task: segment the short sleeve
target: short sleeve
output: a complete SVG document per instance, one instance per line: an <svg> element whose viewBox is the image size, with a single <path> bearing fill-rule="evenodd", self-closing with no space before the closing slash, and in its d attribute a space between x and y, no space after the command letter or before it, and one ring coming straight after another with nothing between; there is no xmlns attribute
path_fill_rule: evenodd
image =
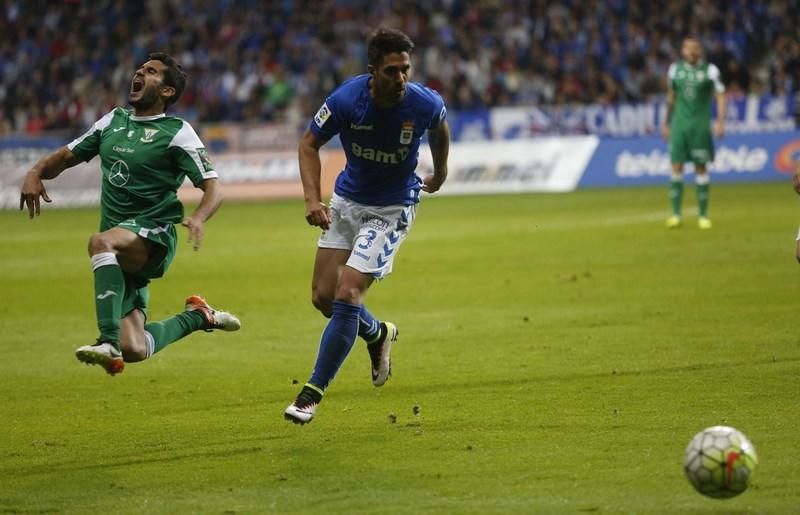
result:
<svg viewBox="0 0 800 515"><path fill-rule="evenodd" d="M196 187L206 179L218 178L218 175L209 159L207 151L205 147L191 125L187 122L183 120L183 125L169 144L174 156L179 171L185 174Z"/></svg>
<svg viewBox="0 0 800 515"><path fill-rule="evenodd" d="M725 92L725 87L721 80L721 74L719 68L715 65L709 62L708 69L708 75L709 79L713 82L715 91L716 93L721 94Z"/></svg>
<svg viewBox="0 0 800 515"><path fill-rule="evenodd" d="M434 92L433 96L434 104L432 112L433 114L430 120L427 129L435 129L446 120L447 114L447 110L443 100L439 94Z"/></svg>
<svg viewBox="0 0 800 515"><path fill-rule="evenodd" d="M329 96L314 116L309 128L314 135L319 139L323 141L327 141L340 132L342 124L342 113L339 112L339 104L334 96Z"/></svg>
<svg viewBox="0 0 800 515"><path fill-rule="evenodd" d="M70 142L67 147L76 157L82 161L89 161L99 153L102 131L110 125L114 116L115 110L113 110L94 123L92 127L79 137Z"/></svg>
<svg viewBox="0 0 800 515"><path fill-rule="evenodd" d="M672 86L677 72L677 67L676 63L672 63L669 67L667 73L668 83L671 87Z"/></svg>

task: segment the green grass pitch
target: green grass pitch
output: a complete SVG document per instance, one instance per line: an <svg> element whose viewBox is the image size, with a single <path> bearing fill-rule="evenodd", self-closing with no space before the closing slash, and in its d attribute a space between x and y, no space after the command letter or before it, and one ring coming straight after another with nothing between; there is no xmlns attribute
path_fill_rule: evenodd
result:
<svg viewBox="0 0 800 515"><path fill-rule="evenodd" d="M203 249L194 253L184 241L168 275L151 286L151 317L159 320L181 309L184 296L200 292L214 305L238 313L244 325L241 333L197 333L113 378L75 361L73 349L95 338L91 275L85 247L98 219L96 210L56 210L45 205L41 218L31 221L20 212L0 212L0 291L0 512L21 513L769 513L791 513L800 507L800 461L797 456L800 413L800 338L798 331L798 267L794 255L799 200L787 184L714 185L711 199L712 231L698 231L690 207L682 229L669 231L662 224L668 212L667 187L584 191L567 194L426 198L389 279L373 287L367 302L373 312L398 324L402 335L394 352L394 376L383 389L372 388L364 343L358 341L311 424L300 428L283 420L282 412L309 375L325 320L310 305L310 275L317 232L305 224L301 201L225 205L208 226ZM752 440L761 459L750 490L730 501L714 501L696 494L682 474L683 449L696 432L715 423L736 426ZM693 187L688 186L685 203L694 204Z"/></svg>

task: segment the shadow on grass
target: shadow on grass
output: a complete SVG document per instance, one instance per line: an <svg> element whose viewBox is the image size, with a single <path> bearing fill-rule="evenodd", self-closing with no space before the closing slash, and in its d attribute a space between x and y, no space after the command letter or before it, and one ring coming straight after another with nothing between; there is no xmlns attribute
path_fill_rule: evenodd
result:
<svg viewBox="0 0 800 515"><path fill-rule="evenodd" d="M225 458L242 455L255 454L265 450L264 446L251 446L253 447L234 448L211 450L187 450L183 452L147 451L126 455L117 455L113 462L101 463L76 463L72 462L50 463L33 466L10 469L0 469L0 477L8 475L19 477L86 470L102 470L122 468L139 465L176 462L187 460L206 458L210 459L219 458ZM261 438L250 438L243 441L255 441L262 442L289 438L285 436L266 436Z"/></svg>

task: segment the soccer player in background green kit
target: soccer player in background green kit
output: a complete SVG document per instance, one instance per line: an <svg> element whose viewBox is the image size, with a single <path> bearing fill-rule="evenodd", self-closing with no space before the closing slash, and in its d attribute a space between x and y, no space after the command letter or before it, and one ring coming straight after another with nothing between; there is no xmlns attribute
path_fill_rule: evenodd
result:
<svg viewBox="0 0 800 515"><path fill-rule="evenodd" d="M239 330L240 322L233 314L212 309L203 298L193 294L185 300L185 311L161 322L147 322L148 282L165 274L175 254L177 243L175 224L180 223L188 229L190 241L198 251L202 241L205 222L214 214L222 200L217 178L203 145L191 125L180 118L166 116L165 110L180 97L186 82L186 75L179 64L168 54L154 52L134 74L128 99L133 111L116 108L97 121L85 134L38 161L27 174L21 189L20 210L27 206L30 218L40 214L40 199L51 202L41 180L55 178L65 169L99 155L102 180L100 230L89 239L88 249L94 274L96 315L100 335L95 344L78 347L75 355L81 362L100 365L111 375L122 372L125 363L147 359L171 343L197 330ZM186 217L176 192L186 176L204 193L193 215Z"/></svg>
<svg viewBox="0 0 800 515"><path fill-rule="evenodd" d="M681 208L683 192L683 165L687 162L694 163L698 205L698 228L711 229L712 223L708 216L709 188L709 177L707 166L715 158L711 128L711 101L715 96L717 105L717 114L714 126L714 137L719 138L724 134L724 123L727 105L724 86L720 79L720 71L715 65L702 60L702 50L698 39L690 37L683 40L681 50L683 60L673 63L668 70L667 114L662 133L669 144L672 169L670 191L672 214L666 221L667 228L678 228L681 224Z"/></svg>

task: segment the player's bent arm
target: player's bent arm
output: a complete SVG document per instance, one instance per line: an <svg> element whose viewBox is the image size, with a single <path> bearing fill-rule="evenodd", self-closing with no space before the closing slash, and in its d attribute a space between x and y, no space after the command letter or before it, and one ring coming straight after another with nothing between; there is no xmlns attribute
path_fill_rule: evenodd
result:
<svg viewBox="0 0 800 515"><path fill-rule="evenodd" d="M217 178L210 178L202 181L197 187L204 191L199 203L193 214L183 220L182 225L188 229L189 233L189 242L193 242L193 246L194 250L199 250L204 236L204 222L211 218L219 207L223 198Z"/></svg>
<svg viewBox="0 0 800 515"><path fill-rule="evenodd" d="M41 179L46 180L53 179L59 175L62 171L79 163L80 159L76 157L67 146L63 146L54 151L37 161L26 175L32 175Z"/></svg>
<svg viewBox="0 0 800 515"><path fill-rule="evenodd" d="M447 178L448 170L447 163L449 152L450 135L449 128L446 119L437 127L428 131L428 138L432 156L434 173L424 179L424 183L423 190L430 193L438 191Z"/></svg>
<svg viewBox="0 0 800 515"><path fill-rule="evenodd" d="M324 142L318 139L309 128L303 136L299 145L298 155L301 180L303 188L306 205L321 202L321 162L319 151Z"/></svg>
<svg viewBox="0 0 800 515"><path fill-rule="evenodd" d="M331 221L329 208L321 200L321 162L319 150L325 142L314 135L309 128L302 138L299 147L299 165L305 203L305 217L308 224L327 230L330 226Z"/></svg>
<svg viewBox="0 0 800 515"><path fill-rule="evenodd" d="M40 214L40 197L47 202L51 202L42 181L52 179L58 176L62 171L79 163L80 159L76 156L72 152L67 146L63 146L37 161L27 173L21 188L20 203L20 211L27 205L30 218Z"/></svg>
<svg viewBox="0 0 800 515"><path fill-rule="evenodd" d="M213 216L223 201L223 197L219 183L217 178L210 178L202 181L197 187L204 192L199 203L191 217L201 222L205 222Z"/></svg>

